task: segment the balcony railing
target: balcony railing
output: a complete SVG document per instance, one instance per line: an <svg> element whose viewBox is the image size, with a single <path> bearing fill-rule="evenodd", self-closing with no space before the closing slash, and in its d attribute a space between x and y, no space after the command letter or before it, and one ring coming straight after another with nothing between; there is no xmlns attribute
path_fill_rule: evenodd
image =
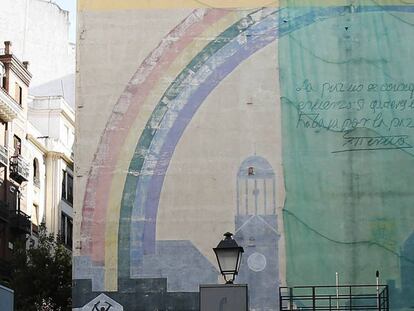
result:
<svg viewBox="0 0 414 311"><path fill-rule="evenodd" d="M12 178L19 183L21 183L24 181L28 181L29 175L29 164L19 155L17 156L12 156L10 159L10 177Z"/></svg>
<svg viewBox="0 0 414 311"><path fill-rule="evenodd" d="M1 163L6 166L8 165L8 149L5 147L1 145L0 146L0 163Z"/></svg>
<svg viewBox="0 0 414 311"><path fill-rule="evenodd" d="M10 226L14 231L18 233L29 234L31 233L31 223L30 216L19 210L10 210Z"/></svg>
<svg viewBox="0 0 414 311"><path fill-rule="evenodd" d="M308 286L286 287L279 287L279 293L280 311L291 311L295 310L310 311L364 311L368 310L389 311L389 298L387 285L346 285L344 286Z"/></svg>

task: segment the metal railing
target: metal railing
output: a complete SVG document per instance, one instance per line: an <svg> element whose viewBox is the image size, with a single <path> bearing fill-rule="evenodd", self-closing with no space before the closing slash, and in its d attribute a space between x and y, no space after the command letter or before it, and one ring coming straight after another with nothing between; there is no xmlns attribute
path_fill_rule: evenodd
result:
<svg viewBox="0 0 414 311"><path fill-rule="evenodd" d="M388 285L342 285L340 286L307 286L285 287L279 287L279 293L280 311L285 311L301 310L305 311L310 310L314 311L318 310L323 311L339 311L356 310L354 311L370 310L389 311L389 304Z"/></svg>
<svg viewBox="0 0 414 311"><path fill-rule="evenodd" d="M20 183L23 181L27 181L29 177L29 166L28 164L21 155L15 155L17 156L12 156L10 159L10 176L14 179Z"/></svg>
<svg viewBox="0 0 414 311"><path fill-rule="evenodd" d="M31 232L31 223L30 216L23 212L19 210L10 210L10 222L12 229L13 229L26 234L30 234Z"/></svg>

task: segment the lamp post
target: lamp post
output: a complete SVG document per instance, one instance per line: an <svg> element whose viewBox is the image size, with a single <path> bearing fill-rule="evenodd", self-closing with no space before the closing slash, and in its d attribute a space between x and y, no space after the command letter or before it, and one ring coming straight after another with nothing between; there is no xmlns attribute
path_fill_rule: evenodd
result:
<svg viewBox="0 0 414 311"><path fill-rule="evenodd" d="M220 271L224 278L227 284L233 284L235 277L238 273L240 267L242 255L244 251L242 246L241 248L233 238L232 239L233 234L229 232L224 234L225 238L220 241L216 248L213 249L216 255L220 270Z"/></svg>

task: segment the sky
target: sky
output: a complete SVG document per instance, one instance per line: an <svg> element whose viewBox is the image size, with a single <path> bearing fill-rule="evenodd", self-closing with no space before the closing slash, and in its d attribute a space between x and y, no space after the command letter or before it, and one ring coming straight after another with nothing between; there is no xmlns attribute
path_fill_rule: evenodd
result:
<svg viewBox="0 0 414 311"><path fill-rule="evenodd" d="M76 0L52 0L56 3L63 9L69 11L70 26L69 35L69 41L75 43L76 41Z"/></svg>

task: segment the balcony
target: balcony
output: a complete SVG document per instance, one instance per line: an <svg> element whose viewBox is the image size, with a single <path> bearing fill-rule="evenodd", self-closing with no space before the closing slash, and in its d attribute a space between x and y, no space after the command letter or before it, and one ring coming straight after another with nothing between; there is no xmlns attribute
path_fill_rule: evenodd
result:
<svg viewBox="0 0 414 311"><path fill-rule="evenodd" d="M21 106L8 94L6 90L1 87L0 88L0 118L7 122L9 122L16 118L18 115L22 110Z"/></svg>
<svg viewBox="0 0 414 311"><path fill-rule="evenodd" d="M29 164L19 155L17 156L12 156L10 159L10 177L16 181L16 182L21 183L24 181L28 181L29 175Z"/></svg>
<svg viewBox="0 0 414 311"><path fill-rule="evenodd" d="M0 163L6 166L8 165L8 149L5 147L1 145L0 146Z"/></svg>
<svg viewBox="0 0 414 311"><path fill-rule="evenodd" d="M10 228L19 234L30 234L31 232L31 223L30 216L29 216L23 212L18 210L10 210Z"/></svg>

